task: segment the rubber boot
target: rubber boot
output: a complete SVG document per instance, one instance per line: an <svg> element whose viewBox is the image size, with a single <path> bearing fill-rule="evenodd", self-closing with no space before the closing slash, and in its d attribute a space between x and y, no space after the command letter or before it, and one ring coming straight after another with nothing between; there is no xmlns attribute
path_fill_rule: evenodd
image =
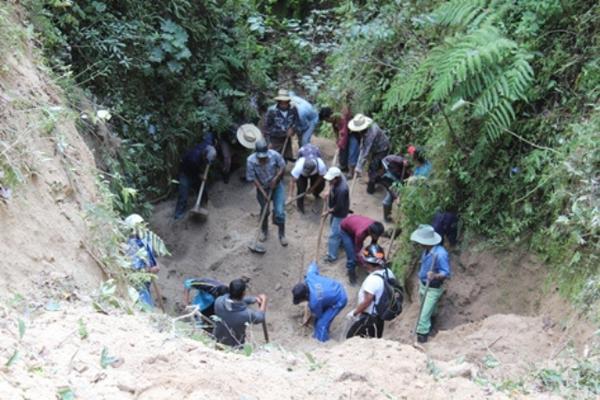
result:
<svg viewBox="0 0 600 400"><path fill-rule="evenodd" d="M285 225L283 222L282 224L278 224L279 232L279 236L280 244L285 247L286 246L288 245L288 242L285 236Z"/></svg>
<svg viewBox="0 0 600 400"><path fill-rule="evenodd" d="M347 177L348 180L352 180L354 176L355 168L355 167L350 166L348 172L349 170Z"/></svg>
<svg viewBox="0 0 600 400"><path fill-rule="evenodd" d="M302 198L297 200L297 207L299 211L303 214L305 214L304 201L304 199Z"/></svg>
<svg viewBox="0 0 600 400"><path fill-rule="evenodd" d="M261 242L265 242L267 240L268 236L268 219L266 215L261 226L261 233L259 237L259 241Z"/></svg>
<svg viewBox="0 0 600 400"><path fill-rule="evenodd" d="M351 286L355 286L357 282L357 280L356 271L353 269L349 270L348 269L347 275Z"/></svg>
<svg viewBox="0 0 600 400"><path fill-rule="evenodd" d="M366 190L368 194L374 194L375 192L375 181L371 180L370 179L367 185L367 189Z"/></svg>
<svg viewBox="0 0 600 400"><path fill-rule="evenodd" d="M391 217L392 207L392 206L383 204L383 213L384 221L388 223L394 222L393 221Z"/></svg>

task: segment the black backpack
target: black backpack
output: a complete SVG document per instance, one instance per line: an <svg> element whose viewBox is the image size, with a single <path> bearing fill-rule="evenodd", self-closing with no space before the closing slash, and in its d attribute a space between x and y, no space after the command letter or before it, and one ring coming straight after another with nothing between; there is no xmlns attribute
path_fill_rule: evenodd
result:
<svg viewBox="0 0 600 400"><path fill-rule="evenodd" d="M385 277L381 274L375 274L383 280L384 284L383 294L377 303L376 301L375 310L376 314L384 321L388 321L392 320L399 315L402 311L403 293L403 289L394 278L389 278L386 267L385 272L384 271Z"/></svg>

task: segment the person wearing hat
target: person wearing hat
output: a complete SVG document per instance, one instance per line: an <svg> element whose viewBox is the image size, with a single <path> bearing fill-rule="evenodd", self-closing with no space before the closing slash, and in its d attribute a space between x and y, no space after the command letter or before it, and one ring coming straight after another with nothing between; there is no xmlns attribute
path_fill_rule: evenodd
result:
<svg viewBox="0 0 600 400"><path fill-rule="evenodd" d="M215 146L217 142L215 135L209 132L203 138L202 142L186 152L181 160L179 170L179 191L174 214L174 219L179 221L184 215L186 210L190 189L199 187L202 181L202 177L207 166L211 165L215 162L217 154ZM205 205L208 199L208 189L205 185L201 200L202 207Z"/></svg>
<svg viewBox="0 0 600 400"><path fill-rule="evenodd" d="M372 244L365 249L362 255L363 261L369 275L365 278L358 292L358 302L356 307L348 313L346 317L352 324L347 333L346 338L357 336L375 338L381 338L384 330L384 321L377 315L376 306L384 294L385 285L384 280L396 279L393 273L387 266L384 251L382 247L376 244Z"/></svg>
<svg viewBox="0 0 600 400"><path fill-rule="evenodd" d="M355 132L361 137L361 141L360 150L356 164L356 170L357 174L362 173L365 163L369 160L368 180L367 193L372 194L375 190L375 185L379 177L379 170L381 166L381 162L385 156L389 153L390 147L390 143L389 139L383 130L370 118L362 114L357 114L348 124L350 131Z"/></svg>
<svg viewBox="0 0 600 400"><path fill-rule="evenodd" d="M298 110L298 124L296 128L298 136L299 147L302 147L310 142L314 131L319 122L319 114L311 103L291 92L289 94L292 104Z"/></svg>
<svg viewBox="0 0 600 400"><path fill-rule="evenodd" d="M419 280L419 295L422 309L416 330L418 342L426 342L431 330L431 317L435 313L437 304L444 290L443 287L445 280L451 278L451 268L447 251L441 244L442 238L431 225L421 225L410 235L410 240L419 244L424 248L420 259Z"/></svg>
<svg viewBox="0 0 600 400"><path fill-rule="evenodd" d="M341 243L341 221L348 216L350 204L349 189L346 180L341 171L338 167L330 167L323 179L329 182L330 190L328 198L328 208L325 215L331 215L327 254L322 261L329 263L333 263L337 260L339 248Z"/></svg>
<svg viewBox="0 0 600 400"><path fill-rule="evenodd" d="M282 156L274 150L268 148L266 141L263 139L256 141L255 152L247 158L246 175L246 180L255 184L257 191L257 198L262 212L264 207L270 207L267 203L268 193L272 192L271 199L273 206L274 216L273 220L279 229L279 239L282 246L287 246L288 242L285 236L285 191L282 178L285 171L285 162ZM268 236L268 220L265 216L261 227L262 233L258 240L265 242Z"/></svg>
<svg viewBox="0 0 600 400"><path fill-rule="evenodd" d="M377 244L379 238L384 232L384 227L382 223L365 216L353 214L343 219L340 226L340 231L342 242L346 255L347 260L346 265L348 278L351 285L356 285L356 266L357 262L362 262L362 258L360 257L360 253L363 247L363 244L367 237L371 238L370 244Z"/></svg>
<svg viewBox="0 0 600 400"><path fill-rule="evenodd" d="M283 147L287 137L291 138L295 132L298 132L299 117L297 108L291 104L291 98L288 91L280 89L275 99L278 103L268 109L265 119L265 138L271 149L275 150L283 156L285 160L293 161L292 143L288 140L285 150Z"/></svg>
<svg viewBox="0 0 600 400"><path fill-rule="evenodd" d="M315 319L313 338L323 342L330 340L329 331L332 322L335 318L347 304L347 296L343 285L336 280L320 275L319 268L315 260L309 266L303 282L297 284L292 288L293 302L296 305L304 301L308 301L308 305L311 312Z"/></svg>
<svg viewBox="0 0 600 400"><path fill-rule="evenodd" d="M213 331L213 336L219 343L238 348L242 347L245 343L247 326L253 324L259 324L265 321L267 305L267 297L264 293L257 296L246 296L246 281L243 279L235 279L229 283L229 292L215 299L214 309L215 315L218 317ZM260 309L256 310L248 308L248 306L256 303Z"/></svg>
<svg viewBox="0 0 600 400"><path fill-rule="evenodd" d="M145 272L151 274L158 274L160 269L156 258L159 256L153 247L152 239L150 241L148 235L143 234L144 230L144 220L139 214L130 214L124 221L125 225L129 231L129 235L127 243L127 249L126 254L130 257L132 269L139 272ZM148 306L154 307L154 302L150 291L151 277L144 282L139 283L136 288L139 294L139 300Z"/></svg>
<svg viewBox="0 0 600 400"><path fill-rule="evenodd" d="M296 162L291 172L292 179L290 187L290 197L295 184L297 187L297 195L300 195L309 190L308 194L313 194L315 198L319 197L325 186L325 182L323 178L327 171L327 167L322 159L318 157L300 157ZM296 200L298 209L301 213L304 213L304 197L299 198Z"/></svg>

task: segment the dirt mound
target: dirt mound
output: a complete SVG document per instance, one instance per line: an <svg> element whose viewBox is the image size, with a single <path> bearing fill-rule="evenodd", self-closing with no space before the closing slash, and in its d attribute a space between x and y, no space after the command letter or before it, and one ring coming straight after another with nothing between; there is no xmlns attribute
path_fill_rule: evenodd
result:
<svg viewBox="0 0 600 400"><path fill-rule="evenodd" d="M348 399L362 397L377 399L395 398L472 399L486 398L497 399L506 398L502 394L480 386L463 377L451 377L439 372L435 375L430 371L431 363L427 356L411 347L390 341L353 339L331 349L322 348L310 353L292 352L271 345L258 349L249 357L240 354L213 350L204 344L174 335L169 322L158 316L130 315L104 315L96 313L89 304L81 303L72 304L62 303L59 311L35 310L24 322L26 327L22 339L18 340L17 320L21 314L7 309L2 311L2 320L16 322L0 325L0 348L19 349L20 357L5 370L0 385L0 397L51 399L62 389L69 388L80 398L141 399L145 400L170 398L187 399L225 398L232 399ZM156 326L167 327L165 332L158 332Z"/></svg>
<svg viewBox="0 0 600 400"><path fill-rule="evenodd" d="M86 228L82 215L84 205L95 201L96 192L92 170L94 166L93 157L78 134L72 122L71 111L65 107L59 96L60 91L51 82L47 75L34 64L36 51L30 43L19 43L10 48L3 48L3 66L0 75L0 139L3 158L9 161L0 164L0 169L6 177L13 174L21 177L24 183L12 187L12 197L4 202L0 201L0 219L2 227L0 231L0 290L14 293L35 290L40 281L39 274L44 270L70 273L81 285L94 286L101 280L100 271L80 244L86 236Z"/></svg>

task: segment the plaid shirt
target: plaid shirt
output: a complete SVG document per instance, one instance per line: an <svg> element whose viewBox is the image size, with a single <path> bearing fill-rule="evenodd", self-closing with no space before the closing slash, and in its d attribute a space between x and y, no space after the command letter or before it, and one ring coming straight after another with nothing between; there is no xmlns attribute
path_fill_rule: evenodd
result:
<svg viewBox="0 0 600 400"><path fill-rule="evenodd" d="M266 115L265 134L267 141L270 141L271 137L285 137L289 128L297 129L299 122L299 116L297 108L291 105L287 110L287 114L284 115L284 111L275 106L269 108Z"/></svg>
<svg viewBox="0 0 600 400"><path fill-rule="evenodd" d="M247 181L252 182L257 179L263 188L266 188L275 177L284 169L286 164L282 156L277 152L270 149L268 152L268 160L264 165L260 163L255 152L247 158L246 177Z"/></svg>
<svg viewBox="0 0 600 400"><path fill-rule="evenodd" d="M362 142L357 166L357 170L361 171L368 157L371 155L386 151L390 149L390 143L389 139L383 130L374 122L369 128L365 134Z"/></svg>

